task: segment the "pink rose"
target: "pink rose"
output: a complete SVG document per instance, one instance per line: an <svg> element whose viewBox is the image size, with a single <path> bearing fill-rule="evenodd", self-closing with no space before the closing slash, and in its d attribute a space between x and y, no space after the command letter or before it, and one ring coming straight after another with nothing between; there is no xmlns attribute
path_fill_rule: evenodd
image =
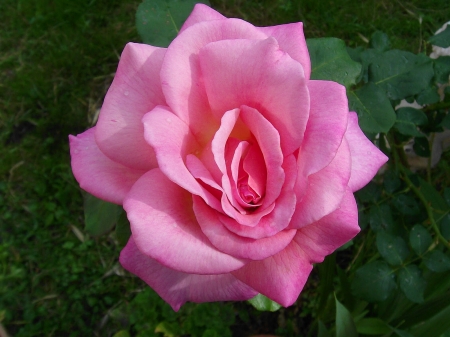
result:
<svg viewBox="0 0 450 337"><path fill-rule="evenodd" d="M353 192L368 183L387 159L363 134L359 127L356 113L349 112L345 88L336 82L310 80L310 61L301 23L259 28L239 19L228 19L205 5L197 5L168 49L131 43L123 51L115 78L105 98L97 125L76 137L70 136L73 173L82 188L97 197L123 206L130 221L132 234L120 257L123 267L141 278L177 311L186 301L200 302L250 299L259 292L284 306L293 305L303 287L313 265L358 234L357 210Z"/></svg>

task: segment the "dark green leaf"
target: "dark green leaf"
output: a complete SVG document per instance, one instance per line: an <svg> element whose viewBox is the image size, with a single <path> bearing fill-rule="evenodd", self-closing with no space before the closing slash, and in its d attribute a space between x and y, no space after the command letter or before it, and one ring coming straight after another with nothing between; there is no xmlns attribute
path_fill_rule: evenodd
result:
<svg viewBox="0 0 450 337"><path fill-rule="evenodd" d="M414 336L408 332L403 330L395 329L396 328L392 329L393 333L394 331L396 335L400 337L416 337Z"/></svg>
<svg viewBox="0 0 450 337"><path fill-rule="evenodd" d="M446 29L443 31L437 34L432 36L428 41L429 42L433 45L444 48L450 47L450 25L447 25Z"/></svg>
<svg viewBox="0 0 450 337"><path fill-rule="evenodd" d="M424 137L416 137L415 136L414 141L413 149L416 154L423 157L429 157L431 153L430 152L430 148L428 139Z"/></svg>
<svg viewBox="0 0 450 337"><path fill-rule="evenodd" d="M382 52L388 50L390 47L390 42L388 36L384 33L380 31L376 31L372 36L370 40L370 46L375 49Z"/></svg>
<svg viewBox="0 0 450 337"><path fill-rule="evenodd" d="M382 132L387 133L394 124L396 119L395 113L384 91L376 85L370 82L359 89L355 91L348 92L349 104L350 110L356 111L358 114L360 126L364 132L374 133L378 133Z"/></svg>
<svg viewBox="0 0 450 337"><path fill-rule="evenodd" d="M273 312L278 310L282 307L279 304L273 301L261 294L258 294L258 295L247 301L255 308L260 311L269 311Z"/></svg>
<svg viewBox="0 0 450 337"><path fill-rule="evenodd" d="M447 114L444 118L440 124L441 126L446 128L449 129L450 129L450 114Z"/></svg>
<svg viewBox="0 0 450 337"><path fill-rule="evenodd" d="M401 181L398 175L395 171L391 170L389 170L385 172L383 181L384 187L387 193L393 193L398 190L401 186Z"/></svg>
<svg viewBox="0 0 450 337"><path fill-rule="evenodd" d="M450 329L450 305L437 314L426 321L421 320L413 327L410 330L413 336L440 336L444 333Z"/></svg>
<svg viewBox="0 0 450 337"><path fill-rule="evenodd" d="M389 333L392 329L388 326L389 325L379 318L365 318L356 322L357 332L361 334L370 335L378 335L385 334Z"/></svg>
<svg viewBox="0 0 450 337"><path fill-rule="evenodd" d="M426 283L422 276L419 268L415 265L408 265L407 267L400 269L398 276L400 287L408 299L415 303L420 303L424 301L424 297L423 296L425 288Z"/></svg>
<svg viewBox="0 0 450 337"><path fill-rule="evenodd" d="M120 214L122 207L99 199L89 194L85 194L84 199L85 230L92 236L99 236L104 234L110 231L116 224Z"/></svg>
<svg viewBox="0 0 450 337"><path fill-rule="evenodd" d="M361 189L361 190L357 191L357 195L358 199L362 202L367 202L374 203L380 198L382 191L380 187L375 183L371 182Z"/></svg>
<svg viewBox="0 0 450 337"><path fill-rule="evenodd" d="M395 50L389 50L373 61L369 68L369 80L374 82L379 86L384 89L390 99L395 100L402 99L419 93L426 89L431 84L431 80L434 76L433 63L428 57L422 54L416 55L405 51Z"/></svg>
<svg viewBox="0 0 450 337"><path fill-rule="evenodd" d="M346 50L345 44L342 40L334 38L318 38L314 39L308 39L307 44L312 66L311 79L322 80L329 80L337 82L347 87L356 83L356 81L361 71L361 65L351 59Z"/></svg>
<svg viewBox="0 0 450 337"><path fill-rule="evenodd" d="M444 199L449 207L450 207L450 188L446 187L444 190L443 197L444 195Z"/></svg>
<svg viewBox="0 0 450 337"><path fill-rule="evenodd" d="M427 105L436 103L440 101L440 96L437 91L437 87L435 86L431 86L426 89L417 95L417 96L416 100L419 105Z"/></svg>
<svg viewBox="0 0 450 337"><path fill-rule="evenodd" d="M115 231L117 240L118 240L120 246L125 246L127 243L131 235L130 224L127 218L126 212L124 210L120 215L118 219Z"/></svg>
<svg viewBox="0 0 450 337"><path fill-rule="evenodd" d="M405 241L401 237L390 234L383 231L378 231L376 238L376 242L378 250L382 257L390 264L394 266L401 265L406 258L407 258L409 254L409 250L407 245Z"/></svg>
<svg viewBox="0 0 450 337"><path fill-rule="evenodd" d="M449 79L450 71L450 56L442 56L432 61L434 62L435 80L439 83L447 83Z"/></svg>
<svg viewBox="0 0 450 337"><path fill-rule="evenodd" d="M444 272L450 270L450 257L442 252L437 250L433 250L424 257L424 262L427 267L432 271L437 272Z"/></svg>
<svg viewBox="0 0 450 337"><path fill-rule="evenodd" d="M394 206L403 214L408 215L415 215L419 213L420 211L419 206L415 198L405 194L400 194L396 196L395 196L392 201Z"/></svg>
<svg viewBox="0 0 450 337"><path fill-rule="evenodd" d="M424 137L424 134L417 130L417 125L423 125L427 123L428 119L424 112L410 107L404 107L406 108L401 108L397 110L397 119L395 123L395 126L399 132L405 135L411 136L415 136Z"/></svg>
<svg viewBox="0 0 450 337"><path fill-rule="evenodd" d="M210 4L207 0L200 1L198 0L144 0L139 6L136 13L136 26L139 34L144 43L162 47L167 47L176 36L183 23L192 11L196 3L201 3Z"/></svg>
<svg viewBox="0 0 450 337"><path fill-rule="evenodd" d="M442 236L448 240L450 240L450 213L448 213L444 215L440 221L440 229Z"/></svg>
<svg viewBox="0 0 450 337"><path fill-rule="evenodd" d="M394 232L394 228L395 226L394 222L389 205L385 204L375 205L370 209L369 216L369 222L371 227L374 232L385 231L392 233Z"/></svg>
<svg viewBox="0 0 450 337"><path fill-rule="evenodd" d="M321 320L319 320L318 325L318 337L331 337L331 335L324 324Z"/></svg>
<svg viewBox="0 0 450 337"><path fill-rule="evenodd" d="M416 225L411 229L409 238L411 246L416 253L416 254L420 256L424 254L428 249L432 242L432 238L427 229L420 225Z"/></svg>
<svg viewBox="0 0 450 337"><path fill-rule="evenodd" d="M349 311L335 298L336 308L336 337L357 337L358 335L354 321Z"/></svg>
<svg viewBox="0 0 450 337"><path fill-rule="evenodd" d="M447 204L444 199L434 187L423 179L419 178L419 187L420 191L425 197L434 209L444 211L444 212L448 210L449 208Z"/></svg>
<svg viewBox="0 0 450 337"><path fill-rule="evenodd" d="M388 297L396 287L393 270L383 261L378 260L365 265L358 269L355 274L352 284L352 291L354 295L364 300L371 302L380 302L386 300Z"/></svg>

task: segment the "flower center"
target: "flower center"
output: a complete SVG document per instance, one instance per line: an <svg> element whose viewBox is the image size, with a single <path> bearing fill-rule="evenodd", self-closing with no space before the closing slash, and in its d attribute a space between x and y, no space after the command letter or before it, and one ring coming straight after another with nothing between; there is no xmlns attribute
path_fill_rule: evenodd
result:
<svg viewBox="0 0 450 337"><path fill-rule="evenodd" d="M255 205L256 204L261 200L261 196L252 189L248 184L248 176L246 177L240 178L238 182L238 187L239 195L241 196L242 200L251 205Z"/></svg>

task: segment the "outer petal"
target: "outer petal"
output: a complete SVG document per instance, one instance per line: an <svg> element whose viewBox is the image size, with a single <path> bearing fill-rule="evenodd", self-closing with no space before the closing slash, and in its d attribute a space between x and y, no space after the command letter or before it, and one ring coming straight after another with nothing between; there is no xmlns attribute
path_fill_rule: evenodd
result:
<svg viewBox="0 0 450 337"><path fill-rule="evenodd" d="M114 80L108 91L103 104L97 125L95 137L99 148L110 158L129 167L148 170L157 167L155 155L152 148L144 141L144 128L141 121L144 114L151 110L157 105L165 105L165 100L161 88L159 73L165 53L164 49L142 44L128 43L122 54Z"/></svg>
<svg viewBox="0 0 450 337"><path fill-rule="evenodd" d="M111 160L101 152L96 143L94 135L95 131L94 127L75 137L70 135L69 137L70 143L71 159L72 171L81 188L93 195L104 200L118 204L122 204L124 198L134 184L145 172L145 171L130 168Z"/></svg>
<svg viewBox="0 0 450 337"><path fill-rule="evenodd" d="M232 273L240 280L261 293L284 306L293 305L305 284L312 267L312 263L322 262L325 256L331 253L340 246L351 239L358 233L359 229L357 222L357 207L352 193L348 189L340 206L336 211L307 227L300 229L289 246L284 250L277 254L262 261L255 261Z"/></svg>
<svg viewBox="0 0 450 337"><path fill-rule="evenodd" d="M267 35L275 38L283 51L287 52L293 59L301 63L302 64L306 80L310 78L311 68L310 56L309 55L303 30L303 23L300 22L294 23L275 26L263 27L259 27L258 29Z"/></svg>
<svg viewBox="0 0 450 337"><path fill-rule="evenodd" d="M280 50L276 40L272 37L262 41L242 40L224 40L210 43L201 50L199 55L200 63L207 95L213 112L219 119L225 111L245 105L258 110L278 131L280 135L281 148L284 155L288 155L299 149L308 120L309 110L309 95L302 66L287 54Z"/></svg>
<svg viewBox="0 0 450 337"><path fill-rule="evenodd" d="M201 144L208 143L212 135L218 127L220 118L216 119L208 113L210 109L204 88L198 57L199 50L208 43L225 39L265 39L266 35L259 31L252 25L244 21L236 19L228 19L226 20L214 20L201 22L187 28L175 38L168 48L161 71L161 78L164 94L172 111L191 127L192 132Z"/></svg>
<svg viewBox="0 0 450 337"><path fill-rule="evenodd" d="M388 159L363 133L359 127L357 115L354 111L349 114L347 133L346 131L345 136L349 144L352 161L352 168L349 186L353 192L358 190L366 185L376 174L379 169Z"/></svg>
<svg viewBox="0 0 450 337"><path fill-rule="evenodd" d="M300 229L297 234L294 240L308 255L311 263L319 263L323 261L324 257L330 254L357 235L360 230L358 223L358 212L356 203L352 191L348 189L338 209L332 213L315 223Z"/></svg>
<svg viewBox="0 0 450 337"><path fill-rule="evenodd" d="M245 261L220 252L214 248L200 229L192 209L192 198L191 194L170 181L164 175L158 168L148 172L136 182L124 201L124 208L130 221L132 233L137 246L142 253L156 260L169 268L188 273L203 274L221 274L237 269L244 265Z"/></svg>
<svg viewBox="0 0 450 337"><path fill-rule="evenodd" d="M194 194L202 196L208 204L217 209L220 209L220 202L208 192L202 188L189 171L184 162L187 155L200 153L199 146L192 134L188 126L169 110L165 107L159 106L154 109L145 115L142 121L144 125L145 131L144 136L146 140L153 148L156 154L159 168L170 180Z"/></svg>
<svg viewBox="0 0 450 337"><path fill-rule="evenodd" d="M257 295L256 291L241 282L230 274L210 275L201 275L189 274L173 270L164 266L153 259L141 253L135 243L132 236L120 255L120 262L124 268L141 278L163 298L176 312L185 302L190 301L199 303L203 302L222 301L238 301L247 300Z"/></svg>
<svg viewBox="0 0 450 337"><path fill-rule="evenodd" d="M316 173L328 165L334 158L340 146L347 128L348 112L348 104L345 87L335 82L327 81L313 81L308 81L308 88L310 93L311 103L310 117L307 126L304 140L299 155L300 159L299 161L300 165L299 170L301 170L304 176Z"/></svg>
<svg viewBox="0 0 450 337"><path fill-rule="evenodd" d="M296 190L297 196L300 201L298 204L289 228L300 228L308 225L318 220L336 210L339 206L346 191L350 177L351 167L351 159L349 147L346 140L344 138L333 161L326 167L322 170L306 178L299 172L296 184ZM299 185L306 190L299 190ZM301 156L298 161L302 161ZM307 182L305 186L305 179Z"/></svg>
<svg viewBox="0 0 450 337"><path fill-rule="evenodd" d="M184 23L180 30L180 33L189 27L199 22L215 20L228 19L210 7L203 4L196 4L193 10L187 19Z"/></svg>

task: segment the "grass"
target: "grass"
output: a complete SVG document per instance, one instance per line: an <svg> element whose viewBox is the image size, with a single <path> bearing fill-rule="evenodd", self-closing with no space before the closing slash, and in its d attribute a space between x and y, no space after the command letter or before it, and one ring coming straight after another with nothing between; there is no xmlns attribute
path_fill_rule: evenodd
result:
<svg viewBox="0 0 450 337"><path fill-rule="evenodd" d="M0 321L12 336L111 336L126 328L132 335L152 336L157 325L160 331L196 336L236 336L254 333L276 333L287 336L307 331L308 318L313 307L316 278L312 277L297 306L272 314L252 311L247 303L189 305L176 314L139 280L124 273L117 264L120 249L113 235L93 239L83 232L82 196L70 170L67 135L81 133L89 126L111 81L123 46L129 41L139 41L134 25L134 13L140 1L100 0L2 0L0 15ZM303 20L307 37L335 36L344 39L349 46L363 45L375 30L384 30L390 37L394 47L415 52L424 49L423 41L450 18L450 6L446 0L420 0L402 1L368 0L356 3L349 0L322 1L254 0L214 0L212 6L228 16L240 17L257 25L270 25Z"/></svg>

